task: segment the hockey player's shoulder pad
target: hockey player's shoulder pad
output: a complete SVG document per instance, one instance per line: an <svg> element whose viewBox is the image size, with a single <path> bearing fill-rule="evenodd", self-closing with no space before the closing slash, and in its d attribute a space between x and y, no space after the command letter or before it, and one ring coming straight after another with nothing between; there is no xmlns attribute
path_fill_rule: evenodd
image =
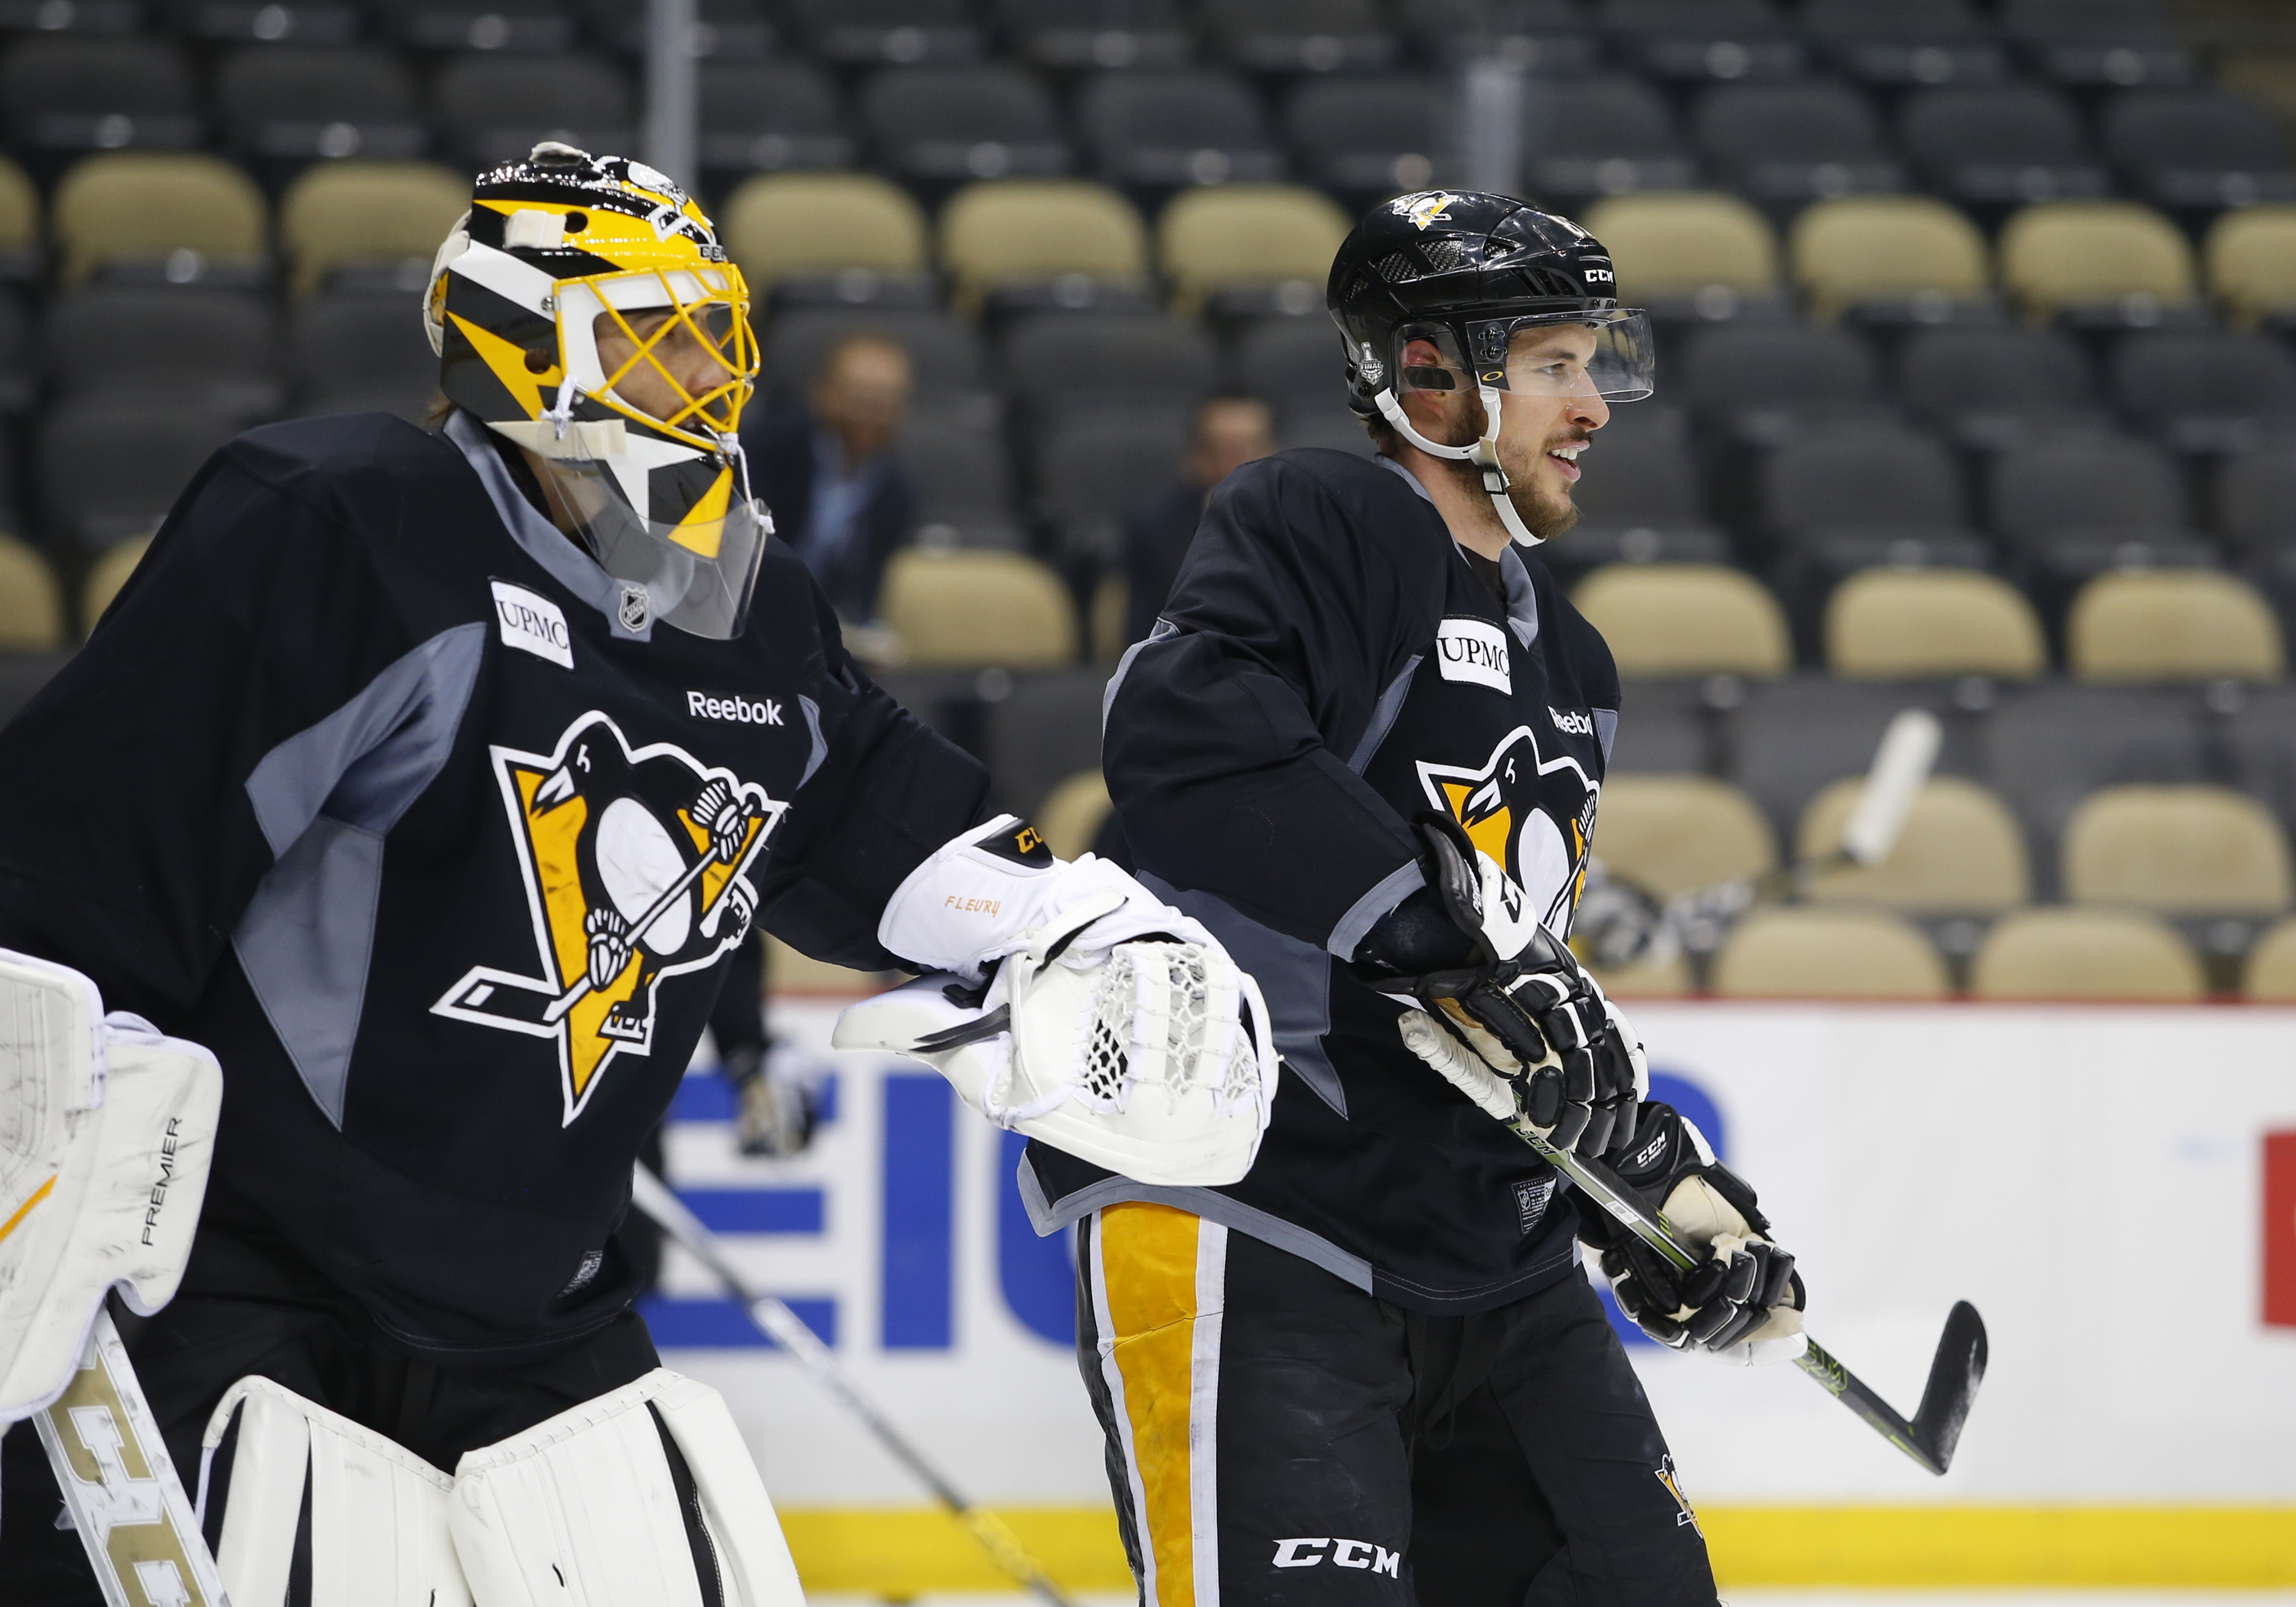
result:
<svg viewBox="0 0 2296 1607"><path fill-rule="evenodd" d="M403 499L410 488L429 478L446 487L471 475L467 462L451 442L391 414L373 413L301 419L261 426L240 435L224 451L245 472L281 493L347 516L390 487L385 506ZM484 494L473 479L472 488Z"/></svg>

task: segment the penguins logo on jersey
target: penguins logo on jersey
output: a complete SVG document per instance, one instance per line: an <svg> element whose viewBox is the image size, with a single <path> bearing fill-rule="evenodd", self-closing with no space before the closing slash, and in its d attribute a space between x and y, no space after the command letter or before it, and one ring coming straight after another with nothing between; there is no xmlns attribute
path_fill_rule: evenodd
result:
<svg viewBox="0 0 2296 1607"><path fill-rule="evenodd" d="M615 1055L650 1052L660 987L669 977L709 967L745 935L758 896L748 875L787 806L722 768L707 767L675 744L659 743L633 750L611 717L594 710L573 721L548 757L498 747L491 749L514 840L540 958L539 977L475 965L431 1009L451 1019L557 1041L565 1125L580 1114Z"/></svg>
<svg viewBox="0 0 2296 1607"><path fill-rule="evenodd" d="M1525 725L1507 734L1480 767L1466 768L1420 761L1416 767L1429 803L1457 819L1476 848L1497 864L1528 894L1530 911L1557 936L1565 936L1580 892L1600 787L1568 753L1542 759L1536 734Z"/></svg>

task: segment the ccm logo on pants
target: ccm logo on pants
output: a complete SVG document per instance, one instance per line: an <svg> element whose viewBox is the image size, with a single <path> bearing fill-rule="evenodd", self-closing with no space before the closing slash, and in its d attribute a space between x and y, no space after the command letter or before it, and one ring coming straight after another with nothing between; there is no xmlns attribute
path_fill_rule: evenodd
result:
<svg viewBox="0 0 2296 1607"><path fill-rule="evenodd" d="M1277 1541L1273 1564L1279 1568L1313 1567L1327 1560L1324 1548L1330 1547L1328 1560L1336 1567L1362 1570L1399 1578L1399 1553L1354 1539L1319 1537L1298 1537Z"/></svg>

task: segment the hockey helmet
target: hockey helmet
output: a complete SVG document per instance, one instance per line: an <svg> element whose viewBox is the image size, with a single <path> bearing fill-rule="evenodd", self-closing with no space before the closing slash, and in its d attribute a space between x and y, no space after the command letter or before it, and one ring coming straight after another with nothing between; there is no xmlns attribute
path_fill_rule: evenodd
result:
<svg viewBox="0 0 2296 1607"><path fill-rule="evenodd" d="M1327 285L1327 309L1343 335L1351 406L1360 416L1382 416L1406 439L1431 455L1474 463L1503 523L1520 545L1538 544L1513 508L1496 449L1504 395L1595 396L1613 403L1645 398L1654 389L1654 354L1647 314L1618 304L1614 265L1599 242L1574 222L1508 197L1486 193L1436 190L1404 194L1378 206L1358 223L1338 250ZM1434 443L1417 432L1398 399L1400 391L1451 391L1471 384L1479 390L1485 412L1484 434L1470 447ZM1593 334L1593 348L1584 357L1525 353L1524 332L1573 325ZM1416 341L1429 342L1440 356L1439 365L1404 364L1405 353Z"/></svg>
<svg viewBox="0 0 2296 1607"><path fill-rule="evenodd" d="M667 176L643 163L547 142L478 176L470 209L439 249L423 310L446 397L535 457L549 498L603 568L623 583L625 622L659 619L702 636L729 638L742 629L772 520L751 496L737 430L759 365L746 285L699 206ZM631 400L624 386L652 392L652 411Z"/></svg>

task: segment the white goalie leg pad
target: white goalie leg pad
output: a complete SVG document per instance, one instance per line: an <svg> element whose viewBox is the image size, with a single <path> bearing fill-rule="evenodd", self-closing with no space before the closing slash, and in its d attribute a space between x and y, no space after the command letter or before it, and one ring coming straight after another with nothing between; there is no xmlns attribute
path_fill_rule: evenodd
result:
<svg viewBox="0 0 2296 1607"><path fill-rule="evenodd" d="M577 1406L518 1436L464 1455L456 1471L449 1517L455 1543L474 1596L485 1607L803 1607L804 1598L772 1504L728 1411L714 1389L659 1368L628 1385ZM671 1449L683 1464L685 1478L672 1472Z"/></svg>
<svg viewBox="0 0 2296 1607"><path fill-rule="evenodd" d="M935 1064L971 1105L997 1123L1139 1182L1168 1186L1232 1185L1249 1172L1267 1123L1279 1066L1260 990L1216 942L1127 941L1097 954L1081 953L1065 939L1097 916L1088 901L1033 933L1028 947L1006 959L979 1005L969 1004L955 977L932 974L845 1011L832 1038L837 1048L890 1049Z"/></svg>
<svg viewBox="0 0 2296 1607"><path fill-rule="evenodd" d="M28 1416L56 1399L76 1372L91 1325L106 1292L117 1286L131 1311L150 1316L173 1298L187 1259L209 1171L221 1093L221 1074L213 1055L196 1044L165 1037L133 1014L106 1014L95 984L71 968L0 948L0 1425Z"/></svg>
<svg viewBox="0 0 2296 1607"><path fill-rule="evenodd" d="M212 1414L203 1439L199 1503L203 1525L214 1505L222 1513L216 1561L232 1607L285 1607L308 1501L308 1601L342 1607L472 1607L448 1527L451 1477L392 1441L266 1379L250 1376L232 1387ZM226 1488L211 1486L217 1449L235 1426Z"/></svg>

